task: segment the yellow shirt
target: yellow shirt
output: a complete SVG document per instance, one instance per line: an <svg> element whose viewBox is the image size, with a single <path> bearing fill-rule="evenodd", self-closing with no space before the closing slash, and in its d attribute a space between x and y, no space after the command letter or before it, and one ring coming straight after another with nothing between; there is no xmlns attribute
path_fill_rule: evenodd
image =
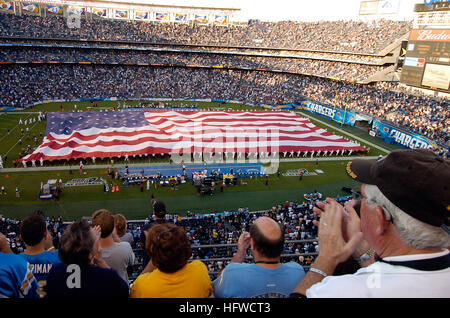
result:
<svg viewBox="0 0 450 318"><path fill-rule="evenodd" d="M165 273L156 268L153 272L139 275L133 284L131 291L131 298L206 298L210 296L213 291L210 278L208 274L207 268L200 260L194 260L175 273Z"/></svg>

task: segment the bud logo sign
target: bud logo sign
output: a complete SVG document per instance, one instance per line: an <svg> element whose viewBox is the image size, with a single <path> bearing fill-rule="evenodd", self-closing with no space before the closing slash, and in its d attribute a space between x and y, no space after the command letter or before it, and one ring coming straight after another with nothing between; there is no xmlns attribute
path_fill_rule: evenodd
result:
<svg viewBox="0 0 450 318"><path fill-rule="evenodd" d="M432 29L422 30L414 29L416 30L411 30L409 41L428 41L449 42L450 40L450 30L448 29Z"/></svg>

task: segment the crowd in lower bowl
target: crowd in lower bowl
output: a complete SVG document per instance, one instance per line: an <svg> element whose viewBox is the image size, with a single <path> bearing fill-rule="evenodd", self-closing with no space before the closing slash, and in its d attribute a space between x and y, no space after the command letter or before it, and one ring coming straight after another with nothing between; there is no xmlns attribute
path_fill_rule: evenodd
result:
<svg viewBox="0 0 450 318"><path fill-rule="evenodd" d="M346 170L350 177L362 183L361 190L353 193L353 199L315 201L308 205L286 202L268 211L253 213L243 210L231 213L186 217L168 216L164 202L152 200L153 217L139 226L136 222L128 232L124 215L114 215L103 209L95 211L89 220L85 218L63 226L60 218L45 219L42 213L36 212L19 222L2 218L0 230L7 232L7 236L0 234L0 294L5 297L90 298L173 298L330 297L448 297L450 290L447 282L450 277L450 223L448 219L450 162L427 150L394 150L382 160L376 161L357 159L350 162ZM132 248L137 242L143 250L143 268L139 276L130 283L127 268L135 263L136 256ZM213 258L221 262L218 276L211 277L206 264ZM192 251L202 247L205 241L213 253L197 254ZM25 246L11 245L11 237L18 236ZM283 256L293 251L296 258L282 261ZM231 262L223 263L222 256L231 256ZM50 232L60 233L53 239ZM15 255L11 247L22 253ZM53 250L56 237L57 252Z"/></svg>

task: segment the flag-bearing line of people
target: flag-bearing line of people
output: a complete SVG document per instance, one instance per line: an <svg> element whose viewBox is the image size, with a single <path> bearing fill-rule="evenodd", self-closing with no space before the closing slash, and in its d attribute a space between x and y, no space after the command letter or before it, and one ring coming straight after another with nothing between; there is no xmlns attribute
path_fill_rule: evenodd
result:
<svg viewBox="0 0 450 318"><path fill-rule="evenodd" d="M51 252L50 236L43 217L36 212L20 223L20 234L25 243L25 252L21 255L13 254L3 234L0 240L0 266L1 294L6 297L86 298L131 298L274 297L360 297L364 298L419 297L448 297L450 293L448 281L450 277L450 219L449 214L450 198L448 184L450 177L450 161L439 157L429 150L418 149L414 150L394 150L382 160L355 159L346 166L348 176L362 184L360 192L355 192L355 199L341 204L330 197L313 205L314 219L309 221L317 228L318 254L307 271L297 262L281 262L281 255L284 249L286 228L282 222L270 216L260 216L249 222L239 236L236 249L231 260L216 279L211 280L206 265L199 259L190 260L193 247L184 228L165 219L166 207L161 201L152 200L154 220L143 228L144 245L149 261L130 287L126 282L126 266L134 261L133 251L126 238L119 238L117 223L123 232L124 220L118 221L106 210L98 210L92 215L91 224L85 218L67 226L60 238L57 254L59 262L53 265L44 282L38 286L39 277L31 271L30 263ZM254 262L247 262L250 252ZM67 284L69 276L73 278L71 284ZM49 255L44 264L51 263ZM47 268L42 264L40 272Z"/></svg>

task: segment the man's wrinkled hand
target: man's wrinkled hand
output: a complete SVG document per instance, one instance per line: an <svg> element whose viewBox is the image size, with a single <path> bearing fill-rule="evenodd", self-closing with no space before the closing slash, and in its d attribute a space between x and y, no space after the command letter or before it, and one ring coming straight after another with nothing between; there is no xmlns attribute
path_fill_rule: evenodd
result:
<svg viewBox="0 0 450 318"><path fill-rule="evenodd" d="M315 208L315 212L320 209L320 222L315 221L314 223L319 227L318 235L319 247L319 256L326 258L336 264L336 265L347 260L353 253L361 242L363 238L362 232L357 230L357 225L355 220L344 211L344 207L334 200L330 198L327 198L325 203L318 204L319 208ZM345 236L344 238L343 224L345 229ZM347 217L351 219L344 221ZM348 221L348 225L344 223Z"/></svg>

